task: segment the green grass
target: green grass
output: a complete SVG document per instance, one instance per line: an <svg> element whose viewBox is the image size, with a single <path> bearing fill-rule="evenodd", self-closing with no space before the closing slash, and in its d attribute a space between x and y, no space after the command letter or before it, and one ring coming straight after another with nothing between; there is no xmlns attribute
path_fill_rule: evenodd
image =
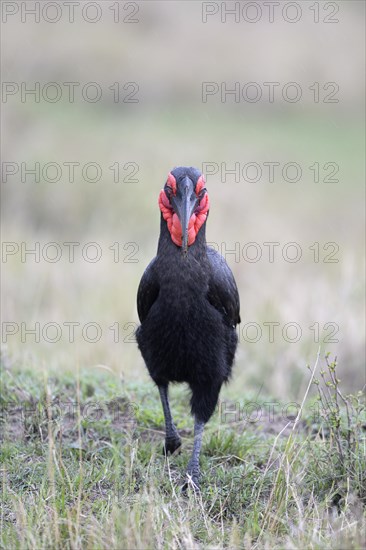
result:
<svg viewBox="0 0 366 550"><path fill-rule="evenodd" d="M346 406L335 407L335 397L323 371L324 388L332 398L324 409L319 401L320 414L314 419L314 399L303 408L301 418L286 419L277 411L271 419L264 414L258 422L246 422L242 417L223 424L219 409L206 427L201 461L202 473L201 494L182 494L181 488L192 443L192 421L188 412L188 393L183 387L172 388L172 407L183 441L182 453L165 460L162 454L163 418L157 392L151 383L124 384L108 371L69 373L48 372L47 377L38 372L8 364L2 371L2 391L1 395L3 439L1 452L2 474L2 548L44 548L313 548L360 549L364 544L366 489L364 467L364 407L361 396L347 397L345 402L354 404L349 412L352 432L351 445L347 430L349 426ZM252 399L241 396L237 403L225 403L225 411L231 406L242 408ZM260 399L259 405L274 401L267 396Z"/></svg>

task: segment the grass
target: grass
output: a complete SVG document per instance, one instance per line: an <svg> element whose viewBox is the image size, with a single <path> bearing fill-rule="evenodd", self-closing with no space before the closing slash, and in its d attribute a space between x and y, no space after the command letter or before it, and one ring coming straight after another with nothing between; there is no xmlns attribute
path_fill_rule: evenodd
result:
<svg viewBox="0 0 366 550"><path fill-rule="evenodd" d="M309 388L314 381L319 389L319 400L313 397L298 409L298 415L284 415L276 409L272 415L263 414L257 423L242 415L222 415L222 410L245 411L250 397L222 404L206 428L201 462L203 475L200 494L180 492L192 442L192 421L187 412L187 391L182 387L172 388L172 407L183 441L182 453L165 460L162 454L163 418L158 396L150 384L125 384L106 370L69 373L48 372L47 376L8 362L2 369L2 548L46 548L305 548L360 549L364 544L366 489L364 467L365 408L362 395L344 396L336 376L337 365L327 357L322 363L321 379L317 381L315 369L311 369ZM262 412L272 399L267 396L257 400Z"/></svg>

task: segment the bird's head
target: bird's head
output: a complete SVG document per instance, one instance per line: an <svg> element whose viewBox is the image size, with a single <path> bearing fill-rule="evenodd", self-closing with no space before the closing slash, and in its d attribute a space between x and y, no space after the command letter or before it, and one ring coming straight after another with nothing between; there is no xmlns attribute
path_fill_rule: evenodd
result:
<svg viewBox="0 0 366 550"><path fill-rule="evenodd" d="M191 167L176 167L169 174L163 190L161 190L159 197L159 206L163 217L167 224L172 240L177 246L182 248L183 253L187 255L188 247L193 244L200 229L207 219L209 208L209 199L207 191L205 187L205 180L202 174L198 169Z"/></svg>

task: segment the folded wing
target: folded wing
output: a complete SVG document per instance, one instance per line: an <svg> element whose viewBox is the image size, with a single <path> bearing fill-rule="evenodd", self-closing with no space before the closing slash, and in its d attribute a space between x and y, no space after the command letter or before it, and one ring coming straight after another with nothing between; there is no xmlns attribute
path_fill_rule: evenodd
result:
<svg viewBox="0 0 366 550"><path fill-rule="evenodd" d="M224 258L216 251L210 247L206 247L211 268L211 272L209 282L209 289L207 297L212 306L216 308L223 316L226 323L234 327L240 322L240 301L237 286L233 275Z"/></svg>

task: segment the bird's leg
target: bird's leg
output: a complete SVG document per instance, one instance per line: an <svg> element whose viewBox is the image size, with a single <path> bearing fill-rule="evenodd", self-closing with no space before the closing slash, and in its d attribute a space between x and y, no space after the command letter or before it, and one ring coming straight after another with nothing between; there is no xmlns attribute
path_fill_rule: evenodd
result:
<svg viewBox="0 0 366 550"><path fill-rule="evenodd" d="M204 422L199 420L195 416L194 435L194 443L192 455L187 468L187 474L194 484L195 487L198 488L199 484L200 471L199 460L202 443L203 432L205 424ZM186 483L185 487L188 485Z"/></svg>
<svg viewBox="0 0 366 550"><path fill-rule="evenodd" d="M173 422L170 409L168 397L168 387L169 386L165 385L158 386L163 409L165 420L166 432L164 450L164 454L174 453L181 445L181 440L177 430Z"/></svg>

